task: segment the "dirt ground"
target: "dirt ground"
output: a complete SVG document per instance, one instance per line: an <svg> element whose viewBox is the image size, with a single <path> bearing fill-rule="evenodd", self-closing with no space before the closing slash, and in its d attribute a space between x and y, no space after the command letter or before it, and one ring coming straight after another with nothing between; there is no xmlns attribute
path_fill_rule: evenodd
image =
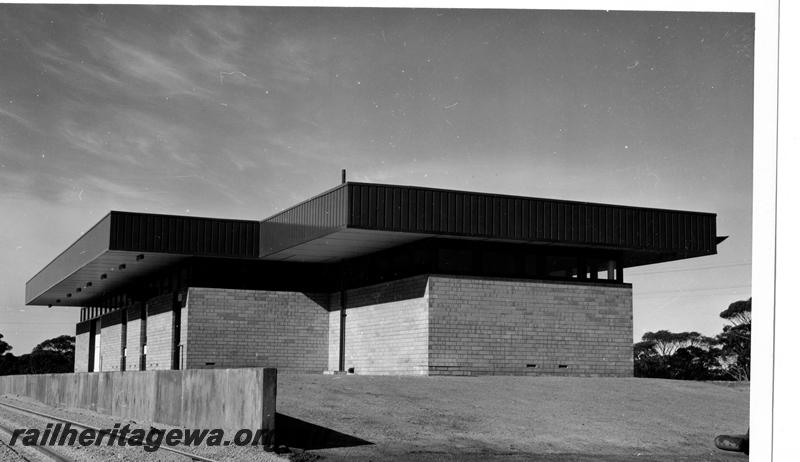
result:
<svg viewBox="0 0 800 462"><path fill-rule="evenodd" d="M749 386L651 379L576 378L558 377L399 377L308 375L278 374L278 442L292 449L291 458L298 460L485 460L490 459L559 461L727 461L748 460L744 455L719 451L713 446L713 438L719 433L741 433L748 429Z"/></svg>

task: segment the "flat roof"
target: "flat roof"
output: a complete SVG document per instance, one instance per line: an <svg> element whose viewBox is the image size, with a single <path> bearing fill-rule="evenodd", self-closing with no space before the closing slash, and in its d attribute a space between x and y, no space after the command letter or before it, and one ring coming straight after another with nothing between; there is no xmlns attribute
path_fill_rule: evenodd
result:
<svg viewBox="0 0 800 462"><path fill-rule="evenodd" d="M240 258L258 258L258 221L253 221L111 211L26 283L26 304L31 305L59 304L73 306L79 306L102 292L112 290L130 279L158 270L185 258L196 256Z"/></svg>
<svg viewBox="0 0 800 462"><path fill-rule="evenodd" d="M372 251L387 241L384 248L433 236L550 245L562 245L677 255L675 259L716 253L716 214L710 213L638 207L406 186L351 182L339 186L262 221L260 232L260 258L300 261L328 261L337 255L334 248L341 247L348 258L354 255L354 242L362 241Z"/></svg>
<svg viewBox="0 0 800 462"><path fill-rule="evenodd" d="M33 305L54 304L80 306L103 292L109 292L126 282L192 256L307 262L334 262L433 237L612 250L623 255L623 266L634 266L714 254L719 239L716 235L716 214L710 213L639 207L407 186L350 182L333 188L261 221L220 219L112 211L26 283L26 303Z"/></svg>

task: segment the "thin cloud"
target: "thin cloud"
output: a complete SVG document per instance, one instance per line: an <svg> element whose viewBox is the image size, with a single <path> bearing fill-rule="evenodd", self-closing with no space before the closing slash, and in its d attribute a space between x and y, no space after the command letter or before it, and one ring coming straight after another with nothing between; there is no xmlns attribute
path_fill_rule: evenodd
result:
<svg viewBox="0 0 800 462"><path fill-rule="evenodd" d="M208 92L203 86L202 82L197 81L187 72L179 69L173 61L163 58L157 53L111 37L106 37L104 53L109 60L108 63L116 69L119 73L136 79L151 87L158 89L160 94L175 95L208 96Z"/></svg>
<svg viewBox="0 0 800 462"><path fill-rule="evenodd" d="M40 132L40 130L34 123L34 122L26 118L8 110L0 107L0 117L4 117L10 119L14 121L18 124L30 130Z"/></svg>
<svg viewBox="0 0 800 462"><path fill-rule="evenodd" d="M52 43L45 43L31 50L38 61L38 66L52 76L61 80L63 84L79 86L89 91L99 83L121 88L125 86L125 81L113 75L101 66L92 62L86 62L86 60L74 55L67 49Z"/></svg>

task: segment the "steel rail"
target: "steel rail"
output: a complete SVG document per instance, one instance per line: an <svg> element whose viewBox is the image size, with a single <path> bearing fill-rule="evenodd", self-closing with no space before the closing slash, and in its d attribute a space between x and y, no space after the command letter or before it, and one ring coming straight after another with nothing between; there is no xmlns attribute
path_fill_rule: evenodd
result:
<svg viewBox="0 0 800 462"><path fill-rule="evenodd" d="M105 433L103 430L83 423L39 412L3 402L0 402L2 406L15 409L19 411L39 416L48 419L65 423L69 423L70 425ZM159 448L191 459L192 461L207 462L218 462L215 460L173 448L163 446L159 446ZM131 440L129 437L122 438L127 442ZM37 449L42 449L42 446L36 446ZM70 458L65 460L71 462Z"/></svg>
<svg viewBox="0 0 800 462"><path fill-rule="evenodd" d="M76 462L75 459L70 458L62 455L44 446L36 445L23 445L24 448L28 448L37 452L49 459L55 462ZM9 440L8 447L19 454L21 458L25 459L27 458L12 448L15 448L11 444L11 438L13 438L13 431L2 424L0 424L0 433L8 434Z"/></svg>

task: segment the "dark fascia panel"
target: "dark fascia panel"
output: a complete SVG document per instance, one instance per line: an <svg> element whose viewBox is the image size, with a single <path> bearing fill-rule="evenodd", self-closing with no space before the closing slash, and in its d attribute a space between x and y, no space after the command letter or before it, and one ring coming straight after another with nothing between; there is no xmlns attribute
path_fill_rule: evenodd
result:
<svg viewBox="0 0 800 462"><path fill-rule="evenodd" d="M513 242L645 251L667 254L673 259L712 254L716 253L716 214L709 213L637 207L405 186L350 182L339 186L262 221L260 257L264 257L347 228L387 232L397 232Z"/></svg>
<svg viewBox="0 0 800 462"><path fill-rule="evenodd" d="M347 227L348 223L348 204L349 186L353 183L347 183L333 188L285 210L262 221L260 229L260 248L259 255L263 257L280 251L324 236Z"/></svg>
<svg viewBox="0 0 800 462"><path fill-rule="evenodd" d="M259 225L258 221L179 216L126 212L112 212L109 249L116 250L178 254L198 256L239 258L258 258L258 229Z"/></svg>
<svg viewBox="0 0 800 462"><path fill-rule="evenodd" d="M152 253L173 255L239 258L258 258L258 221L222 219L112 211L85 233L26 283L26 303L29 303L94 261L110 252L116 253L123 252L131 255ZM95 281L95 290L99 290L104 281Z"/></svg>

